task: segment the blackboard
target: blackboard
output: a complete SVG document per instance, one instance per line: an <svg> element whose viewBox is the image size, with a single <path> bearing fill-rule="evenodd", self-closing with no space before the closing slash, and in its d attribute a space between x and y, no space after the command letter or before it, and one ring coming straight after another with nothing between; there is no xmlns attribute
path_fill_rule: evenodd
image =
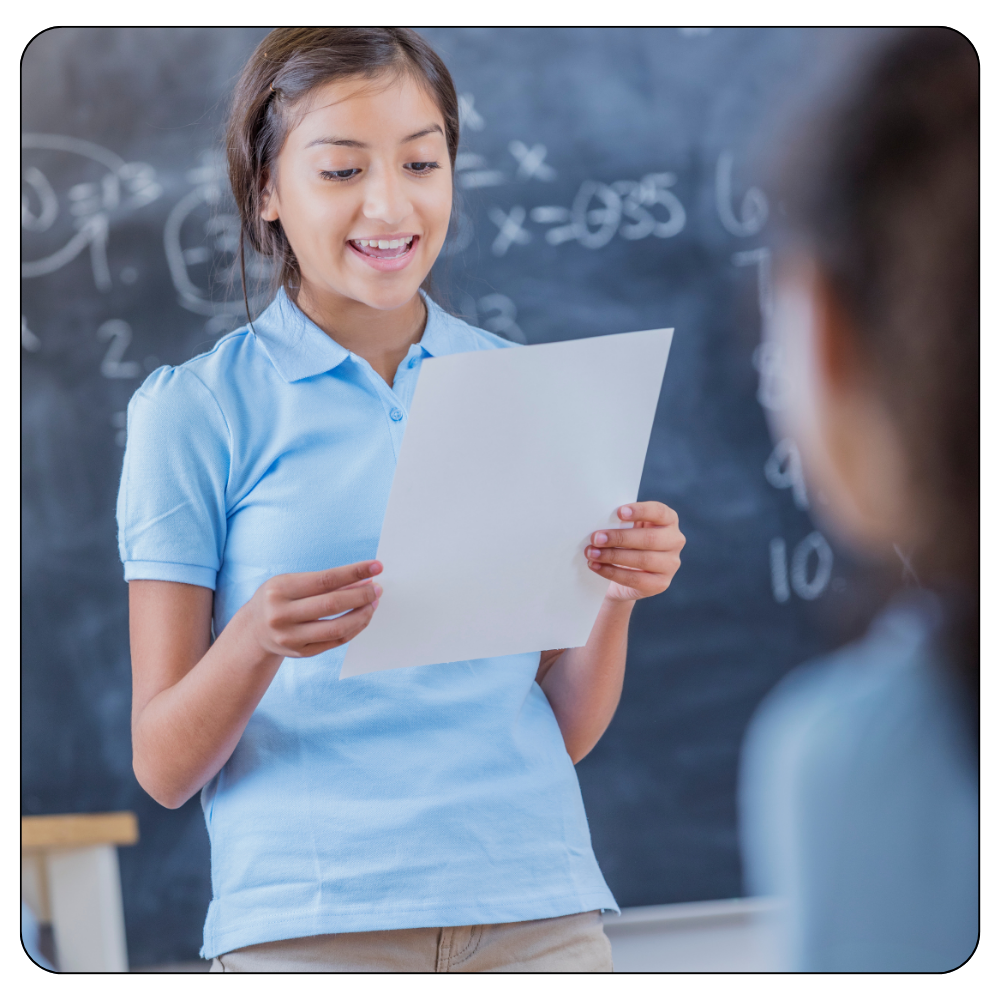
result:
<svg viewBox="0 0 1000 1000"><path fill-rule="evenodd" d="M804 487L795 443L770 440L765 413L783 404L775 360L761 344L761 313L769 308L770 227L778 210L752 164L790 92L800 90L822 53L847 36L815 29L426 29L462 93L463 138L456 171L459 210L435 279L446 306L505 337L531 343L667 326L677 328L640 494L674 506L688 540L681 571L670 591L636 607L621 708L602 742L578 767L598 859L621 906L740 896L742 892L733 795L739 743L755 704L790 667L856 631L878 604L884 581L847 558L810 518L817 501ZM219 149L229 88L264 29L52 29L34 38L23 55L22 223L23 505L22 813L135 810L142 840L121 853L128 941L133 966L193 958L210 892L207 837L196 798L174 813L158 806L139 788L131 770L127 594L116 549L114 514L128 399L149 370L191 358L242 321L242 306L232 280L236 231Z"/></svg>

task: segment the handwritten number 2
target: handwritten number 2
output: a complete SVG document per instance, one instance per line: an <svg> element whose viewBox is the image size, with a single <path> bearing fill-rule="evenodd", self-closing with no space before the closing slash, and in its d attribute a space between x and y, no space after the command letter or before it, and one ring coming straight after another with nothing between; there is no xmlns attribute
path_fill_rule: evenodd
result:
<svg viewBox="0 0 1000 1000"><path fill-rule="evenodd" d="M130 325L123 320L111 319L101 324L97 331L98 340L110 342L101 364L101 374L106 378L137 378L141 371L140 364L135 361L122 361L123 357L131 342L132 332Z"/></svg>

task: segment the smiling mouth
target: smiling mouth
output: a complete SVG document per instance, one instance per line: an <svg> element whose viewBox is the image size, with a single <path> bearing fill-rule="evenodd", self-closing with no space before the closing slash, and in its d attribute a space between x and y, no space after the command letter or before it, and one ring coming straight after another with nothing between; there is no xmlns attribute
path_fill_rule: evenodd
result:
<svg viewBox="0 0 1000 1000"><path fill-rule="evenodd" d="M404 257L412 250L419 238L415 235L391 240L381 239L353 239L348 241L353 248L363 255L374 259L387 260L394 260Z"/></svg>

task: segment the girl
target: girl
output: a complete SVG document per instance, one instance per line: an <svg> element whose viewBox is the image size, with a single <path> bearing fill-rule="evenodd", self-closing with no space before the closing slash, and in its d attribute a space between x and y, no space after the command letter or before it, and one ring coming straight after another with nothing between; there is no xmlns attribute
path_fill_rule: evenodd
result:
<svg viewBox="0 0 1000 1000"><path fill-rule="evenodd" d="M405 29L317 28L274 30L253 54L237 86L227 139L230 175L242 220L242 239L278 264L281 289L264 313L198 358L151 374L132 401L119 508L120 548L130 592L134 768L143 787L162 805L177 808L199 789L211 839L213 892L202 951L216 970L609 970L612 962L598 911L616 906L594 858L573 764L590 751L613 716L622 686L629 616L635 600L664 591L678 568L682 539L675 514L659 502L634 503L618 511L634 527L593 533L587 562L610 586L586 647L385 672L338 682L343 646L377 614L380 564L372 561L414 387L424 358L511 345L446 314L421 289L445 239L452 207L452 171L459 139L456 93L445 66L417 34Z"/></svg>
<svg viewBox="0 0 1000 1000"><path fill-rule="evenodd" d="M978 937L978 828L977 761L978 694L979 68L975 50L965 37L949 28L907 30L881 45L829 110L813 118L786 170L784 231L774 335L788 365L789 398L782 434L796 434L810 483L827 498L826 517L841 536L872 556L897 563L896 552L906 555L907 575L922 582L898 596L861 642L790 674L764 702L749 731L742 764L742 819L745 865L751 892L784 898L786 963L799 971L949 971L969 959Z"/></svg>

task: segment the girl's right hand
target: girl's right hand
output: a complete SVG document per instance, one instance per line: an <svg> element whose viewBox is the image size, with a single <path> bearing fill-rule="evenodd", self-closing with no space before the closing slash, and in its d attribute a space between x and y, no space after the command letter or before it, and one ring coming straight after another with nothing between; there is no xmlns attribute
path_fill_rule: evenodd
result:
<svg viewBox="0 0 1000 1000"><path fill-rule="evenodd" d="M129 584L133 677L133 765L139 782L159 804L176 809L198 791L230 758L251 716L286 657L309 657L346 643L368 625L382 590L372 579L384 569L376 560L321 571L280 575L267 580L237 612L215 640L211 641L213 591L202 586L154 580L133 580Z"/></svg>
<svg viewBox="0 0 1000 1000"><path fill-rule="evenodd" d="M264 651L284 657L310 657L346 643L368 626L383 589L371 579L384 569L378 561L365 561L322 571L279 575L267 580L238 614L247 614L250 633Z"/></svg>

